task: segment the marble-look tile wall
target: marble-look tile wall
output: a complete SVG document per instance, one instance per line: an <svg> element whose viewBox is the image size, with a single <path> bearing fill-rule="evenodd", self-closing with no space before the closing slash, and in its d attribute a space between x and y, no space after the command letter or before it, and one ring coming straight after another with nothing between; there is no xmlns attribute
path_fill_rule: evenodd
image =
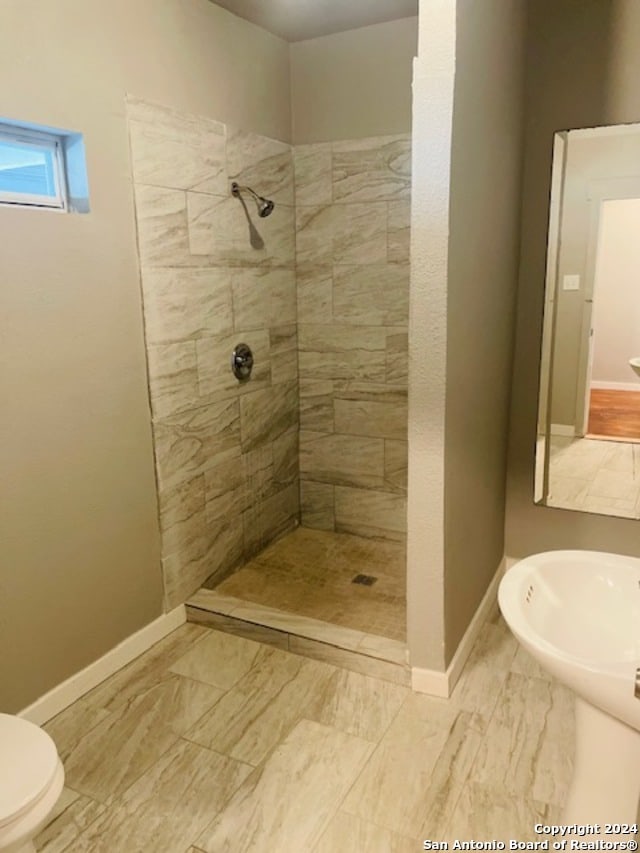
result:
<svg viewBox="0 0 640 853"><path fill-rule="evenodd" d="M294 146L300 402L300 464L302 524L311 527L403 540L406 530L407 413L407 356L409 275L410 195L410 135Z"/></svg>
<svg viewBox="0 0 640 853"><path fill-rule="evenodd" d="M213 574L224 576L287 528L294 526L299 516L298 451L298 401L293 164L290 145L234 129L220 123L129 98L128 110L159 503L166 607L176 606ZM251 381L240 384L230 372L230 357L235 344L245 340L254 350L255 366ZM260 220L249 197L244 205L229 194L232 179L277 202L271 217Z"/></svg>

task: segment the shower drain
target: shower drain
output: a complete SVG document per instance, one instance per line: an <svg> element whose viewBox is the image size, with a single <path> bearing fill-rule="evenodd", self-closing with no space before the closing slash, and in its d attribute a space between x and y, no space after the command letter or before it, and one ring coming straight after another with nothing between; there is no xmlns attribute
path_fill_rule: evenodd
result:
<svg viewBox="0 0 640 853"><path fill-rule="evenodd" d="M358 574L352 579L352 583L357 584L368 586L372 586L378 579L374 576L363 574Z"/></svg>

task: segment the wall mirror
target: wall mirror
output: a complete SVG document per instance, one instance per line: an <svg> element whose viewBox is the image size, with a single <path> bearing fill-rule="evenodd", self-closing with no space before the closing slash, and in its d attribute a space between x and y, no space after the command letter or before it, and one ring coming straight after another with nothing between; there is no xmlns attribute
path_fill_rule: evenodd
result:
<svg viewBox="0 0 640 853"><path fill-rule="evenodd" d="M640 124L563 131L554 137L535 472L535 501L547 506L640 519Z"/></svg>

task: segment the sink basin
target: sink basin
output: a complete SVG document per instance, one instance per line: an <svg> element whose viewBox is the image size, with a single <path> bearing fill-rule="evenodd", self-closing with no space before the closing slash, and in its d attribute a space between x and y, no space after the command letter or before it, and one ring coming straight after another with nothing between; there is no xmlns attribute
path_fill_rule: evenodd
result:
<svg viewBox="0 0 640 853"><path fill-rule="evenodd" d="M631 367L638 376L640 376L640 357L635 357L628 360Z"/></svg>
<svg viewBox="0 0 640 853"><path fill-rule="evenodd" d="M585 699L640 731L640 700L634 697L636 668L640 666L640 560L618 555L584 551L555 551L532 556L518 563L503 578L499 591L499 603L505 619L518 640L544 667Z"/></svg>
<svg viewBox="0 0 640 853"><path fill-rule="evenodd" d="M565 815L567 823L621 822L635 823L640 791L640 559L591 551L554 551L531 556L517 563L501 580L498 597L503 615L516 638L545 669L576 693L576 758L573 778Z"/></svg>

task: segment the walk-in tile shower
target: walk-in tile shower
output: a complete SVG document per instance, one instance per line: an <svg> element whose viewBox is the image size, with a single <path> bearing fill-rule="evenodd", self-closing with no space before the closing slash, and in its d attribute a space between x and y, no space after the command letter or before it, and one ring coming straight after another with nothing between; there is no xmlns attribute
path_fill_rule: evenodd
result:
<svg viewBox="0 0 640 853"><path fill-rule="evenodd" d="M227 126L222 123L129 98L128 111L161 532L165 605L173 608L205 583L211 589L229 576L236 598L260 599L257 589L268 589L270 606L314 611L313 617L345 624L358 610L361 629L399 639L404 627L404 553L406 522L407 339L409 278L410 140L409 134L295 146ZM384 575L385 564L397 581L356 587L378 603L379 616L369 618L346 597L340 612L337 590L359 573ZM249 345L253 358L251 378L240 381L232 372L231 356L240 342ZM317 531L274 550L265 547L299 525ZM259 581L259 567L270 566L281 580ZM287 567L286 553L295 554L300 574ZM251 568L245 590L239 587L242 566ZM381 616L384 598L398 618ZM337 588L332 568L346 569ZM287 601L287 570L292 587ZM322 589L329 597L323 610Z"/></svg>

